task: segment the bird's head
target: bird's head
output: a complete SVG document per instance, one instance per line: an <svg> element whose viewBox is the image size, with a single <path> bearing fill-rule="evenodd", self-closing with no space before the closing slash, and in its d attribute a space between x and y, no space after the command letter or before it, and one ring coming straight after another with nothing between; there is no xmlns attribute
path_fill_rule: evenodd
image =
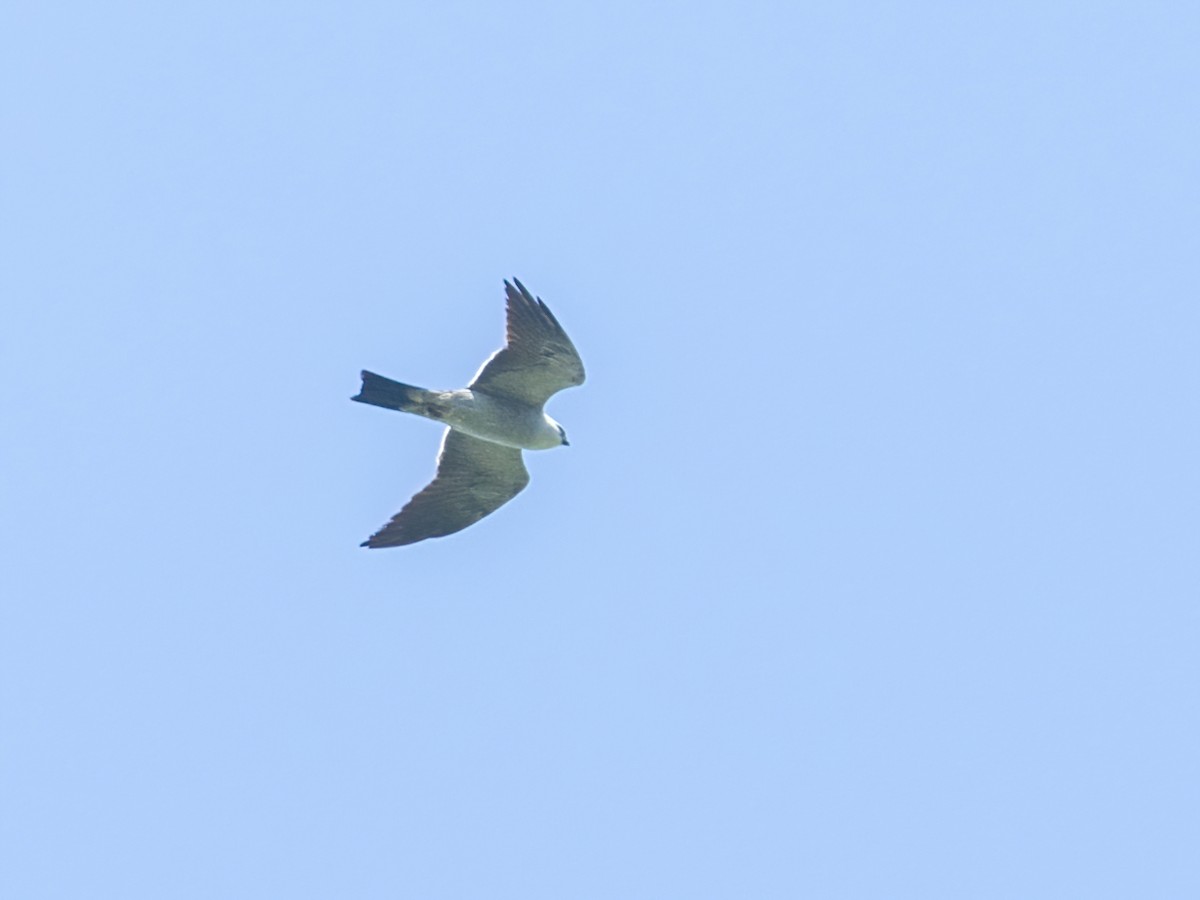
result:
<svg viewBox="0 0 1200 900"><path fill-rule="evenodd" d="M548 415L543 413L546 425L558 436L558 446L569 446L569 442L565 430L561 424Z"/></svg>

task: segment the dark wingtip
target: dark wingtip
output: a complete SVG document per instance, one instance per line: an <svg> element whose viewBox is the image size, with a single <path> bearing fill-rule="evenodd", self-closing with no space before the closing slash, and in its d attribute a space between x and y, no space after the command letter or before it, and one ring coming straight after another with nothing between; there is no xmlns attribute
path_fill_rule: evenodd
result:
<svg viewBox="0 0 1200 900"><path fill-rule="evenodd" d="M521 298L529 302L534 303L539 302L523 284L519 279L514 276L512 280L512 285L505 279L506 287L510 293L518 293ZM512 286L515 284L515 291Z"/></svg>
<svg viewBox="0 0 1200 900"><path fill-rule="evenodd" d="M519 299L523 300L545 315L553 325L561 329L560 325L549 308L540 297L535 297L523 284L519 279L514 276L511 284L505 279L506 291L512 299Z"/></svg>

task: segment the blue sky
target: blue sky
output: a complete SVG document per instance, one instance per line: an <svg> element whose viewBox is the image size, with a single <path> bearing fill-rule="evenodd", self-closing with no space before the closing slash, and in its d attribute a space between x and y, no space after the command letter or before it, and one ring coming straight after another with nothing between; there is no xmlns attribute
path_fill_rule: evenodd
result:
<svg viewBox="0 0 1200 900"><path fill-rule="evenodd" d="M4 504L0 517L0 873L7 896L26 898L1176 898L1200 896L1200 424L1200 61L1200 12L1187 3L218 3L10 4L0 16L0 204ZM505 509L459 535L394 551L357 547L431 476L439 435L432 423L350 403L361 367L429 387L461 386L503 335L502 278L517 276L551 305L584 356L590 380L550 403L573 445L531 457L532 486Z"/></svg>

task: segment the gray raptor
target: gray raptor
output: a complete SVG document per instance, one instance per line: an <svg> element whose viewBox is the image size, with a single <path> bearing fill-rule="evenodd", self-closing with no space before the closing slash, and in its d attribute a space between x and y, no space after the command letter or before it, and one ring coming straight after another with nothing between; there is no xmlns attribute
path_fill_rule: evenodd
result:
<svg viewBox="0 0 1200 900"><path fill-rule="evenodd" d="M363 370L361 391L351 400L420 415L446 424L434 479L408 502L388 523L361 545L370 548L399 546L456 533L488 515L518 494L530 481L520 451L548 449L569 444L563 427L543 411L544 404L557 391L584 383L584 367L576 349L547 306L516 279L505 283L507 302L507 344L485 361L466 389L446 391L427 390L398 382Z"/></svg>

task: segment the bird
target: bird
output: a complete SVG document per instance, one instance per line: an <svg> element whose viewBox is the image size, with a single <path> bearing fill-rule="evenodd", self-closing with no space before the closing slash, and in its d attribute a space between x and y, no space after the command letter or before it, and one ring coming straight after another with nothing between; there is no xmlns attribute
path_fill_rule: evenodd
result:
<svg viewBox="0 0 1200 900"><path fill-rule="evenodd" d="M558 391L585 383L584 365L575 347L547 305L516 279L504 281L506 298L506 343L485 361L465 389L443 391L422 389L365 370L361 371L361 390L350 400L425 417L445 425L434 479L413 497L390 521L360 545L369 548L398 547L459 532L497 510L526 487L530 479L521 451L570 446L563 426L543 411L546 401Z"/></svg>

